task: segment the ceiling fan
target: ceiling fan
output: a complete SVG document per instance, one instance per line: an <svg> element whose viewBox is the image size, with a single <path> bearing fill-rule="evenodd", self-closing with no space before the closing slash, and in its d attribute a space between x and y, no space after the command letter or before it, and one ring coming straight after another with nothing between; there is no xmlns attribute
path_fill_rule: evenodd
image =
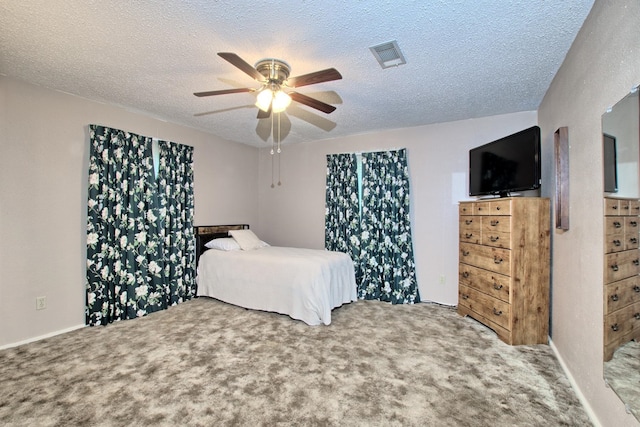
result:
<svg viewBox="0 0 640 427"><path fill-rule="evenodd" d="M298 92L285 92L283 88L295 88L330 81L342 79L341 74L334 68L327 69L289 78L291 68L285 61L273 58L262 59L252 66L234 53L226 52L219 52L218 55L260 83L261 88L243 88L198 92L194 93L195 96L202 97L235 93L258 92L256 105L259 109L257 119L268 118L273 113L283 112L292 100L308 106L328 114L334 111L336 107Z"/></svg>

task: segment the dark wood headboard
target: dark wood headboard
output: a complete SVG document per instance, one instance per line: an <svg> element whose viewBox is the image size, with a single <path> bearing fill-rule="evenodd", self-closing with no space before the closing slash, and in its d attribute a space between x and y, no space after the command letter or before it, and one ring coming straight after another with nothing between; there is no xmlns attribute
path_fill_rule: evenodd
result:
<svg viewBox="0 0 640 427"><path fill-rule="evenodd" d="M236 230L249 229L249 224L233 224L231 225L217 225L195 226L196 244L196 266L197 266L200 255L209 248L204 245L213 239L220 238L229 237L228 230Z"/></svg>

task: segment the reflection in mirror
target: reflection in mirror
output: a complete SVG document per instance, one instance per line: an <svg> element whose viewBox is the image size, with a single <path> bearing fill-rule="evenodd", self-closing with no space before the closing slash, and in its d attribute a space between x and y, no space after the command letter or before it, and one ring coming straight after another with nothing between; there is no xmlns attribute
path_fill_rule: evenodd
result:
<svg viewBox="0 0 640 427"><path fill-rule="evenodd" d="M605 171L609 176L613 171L617 171L617 178L618 188L613 197L623 197L636 198L640 197L638 164L639 158L639 113L638 92L637 90L620 101L609 111L602 116L602 124L605 154ZM605 187L605 192L612 192L610 188ZM605 176L605 184L607 181L607 176Z"/></svg>
<svg viewBox="0 0 640 427"><path fill-rule="evenodd" d="M605 196L619 198L636 199L640 198L639 171L640 127L640 102L637 88L602 116ZM628 328L625 337L629 337L615 351L609 361L610 352L605 351L604 372L605 380L626 405L628 412L632 413L640 421L640 277L636 272L633 276L622 281L606 284L604 298L611 298L615 301L626 299L629 305L621 310L629 313L619 315L621 320L620 328ZM610 316L618 316L617 312L607 313L608 301L605 301L605 326ZM633 281L625 294L622 282ZM611 286L615 287L615 293L608 292ZM619 327L616 317L616 322L613 327ZM607 336L607 330L605 330L605 340Z"/></svg>

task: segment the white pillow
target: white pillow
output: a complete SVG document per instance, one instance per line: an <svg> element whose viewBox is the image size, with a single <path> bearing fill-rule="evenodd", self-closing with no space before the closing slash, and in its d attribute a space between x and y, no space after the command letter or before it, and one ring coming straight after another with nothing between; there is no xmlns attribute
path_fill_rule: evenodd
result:
<svg viewBox="0 0 640 427"><path fill-rule="evenodd" d="M261 241L251 230L245 229L247 230L230 230L229 233L236 241L239 245L242 250L251 250L268 246L265 242Z"/></svg>
<svg viewBox="0 0 640 427"><path fill-rule="evenodd" d="M232 238L218 238L210 241L205 244L206 248L228 251L240 250L241 249L237 241Z"/></svg>

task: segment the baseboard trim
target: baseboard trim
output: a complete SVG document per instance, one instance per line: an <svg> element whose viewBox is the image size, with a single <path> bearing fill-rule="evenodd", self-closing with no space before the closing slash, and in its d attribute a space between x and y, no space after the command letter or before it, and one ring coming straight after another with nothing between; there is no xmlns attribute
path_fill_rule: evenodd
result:
<svg viewBox="0 0 640 427"><path fill-rule="evenodd" d="M18 342L0 346L0 350L2 350L19 346L27 344L62 334L76 330L86 327L87 325L83 324L60 330L56 331L43 335L31 338Z"/></svg>
<svg viewBox="0 0 640 427"><path fill-rule="evenodd" d="M549 338L549 345L554 353L561 366L567 377L579 400L582 404L588 416L595 427L602 427L602 425L599 421L594 412L589 402L585 397L557 349L550 337Z"/></svg>

